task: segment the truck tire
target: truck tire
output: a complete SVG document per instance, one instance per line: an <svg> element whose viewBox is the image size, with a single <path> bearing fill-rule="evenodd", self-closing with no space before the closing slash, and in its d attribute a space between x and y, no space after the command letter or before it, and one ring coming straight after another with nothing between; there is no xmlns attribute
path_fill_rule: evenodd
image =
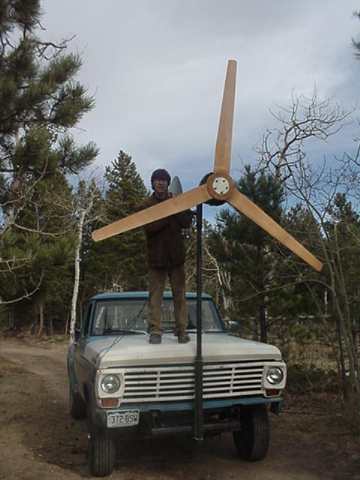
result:
<svg viewBox="0 0 360 480"><path fill-rule="evenodd" d="M82 419L86 418L87 414L87 408L85 403L79 393L74 393L70 385L69 389L69 393L70 413L72 418L76 420Z"/></svg>
<svg viewBox="0 0 360 480"><path fill-rule="evenodd" d="M270 439L270 427L267 409L265 405L258 405L253 407L243 409L240 416L241 430L233 432L233 438L240 458L249 461L258 461L264 459L268 451Z"/></svg>
<svg viewBox="0 0 360 480"><path fill-rule="evenodd" d="M98 477L102 477L110 475L113 470L115 462L115 446L114 441L104 432L94 431L90 434L88 448L88 458L89 468L92 475Z"/></svg>

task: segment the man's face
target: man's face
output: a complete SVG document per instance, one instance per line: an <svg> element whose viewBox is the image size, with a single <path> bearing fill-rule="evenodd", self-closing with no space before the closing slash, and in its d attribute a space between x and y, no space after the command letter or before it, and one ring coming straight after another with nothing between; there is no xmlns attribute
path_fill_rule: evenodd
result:
<svg viewBox="0 0 360 480"><path fill-rule="evenodd" d="M167 180L160 179L156 179L153 181L153 185L155 193L158 197L164 197L168 192L168 184Z"/></svg>

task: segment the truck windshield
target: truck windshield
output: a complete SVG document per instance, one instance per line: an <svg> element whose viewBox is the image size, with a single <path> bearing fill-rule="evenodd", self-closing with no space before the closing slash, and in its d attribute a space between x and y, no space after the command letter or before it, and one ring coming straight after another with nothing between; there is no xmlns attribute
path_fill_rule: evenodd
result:
<svg viewBox="0 0 360 480"><path fill-rule="evenodd" d="M95 308L91 331L93 335L108 335L122 333L146 333L148 329L149 308L147 299L119 299L121 300L98 301ZM210 332L222 331L223 327L218 315L216 308L211 300L202 300L202 317L203 331ZM175 329L174 305L172 299L165 299L162 304L161 311L163 330L173 332ZM196 299L187 299L188 315L188 323L187 327L188 331L196 331Z"/></svg>

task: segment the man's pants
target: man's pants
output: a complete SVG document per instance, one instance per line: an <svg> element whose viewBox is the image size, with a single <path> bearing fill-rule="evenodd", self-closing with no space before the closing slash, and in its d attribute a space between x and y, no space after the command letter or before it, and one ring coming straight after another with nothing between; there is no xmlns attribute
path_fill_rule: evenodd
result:
<svg viewBox="0 0 360 480"><path fill-rule="evenodd" d="M150 296L149 300L150 308L150 312L149 327L150 333L159 334L161 335L162 331L161 326L161 307L166 278L169 277L171 287L173 295L174 310L177 334L185 332L188 321L188 315L185 294L185 275L184 264L171 268L170 269L150 268L149 273L149 292Z"/></svg>

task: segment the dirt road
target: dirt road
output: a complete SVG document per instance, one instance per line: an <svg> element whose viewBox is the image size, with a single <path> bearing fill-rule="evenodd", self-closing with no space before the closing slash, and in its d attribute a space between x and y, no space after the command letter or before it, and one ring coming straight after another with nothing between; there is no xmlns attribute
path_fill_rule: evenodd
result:
<svg viewBox="0 0 360 480"><path fill-rule="evenodd" d="M308 398L293 400L280 417L272 416L272 440L269 455L265 461L257 463L248 463L238 460L230 434L206 440L196 447L186 438L157 439L150 441L134 441L119 444L118 461L111 479L134 480L183 480L187 478L198 480L290 480L347 479L360 480L360 443L343 425L340 415L334 408L330 408L331 413L326 413L327 404L324 399L312 400L310 407ZM66 480L89 478L86 455L87 443L86 423L72 421L68 413L65 344L36 344L14 339L0 339L0 479L29 480L53 479Z"/></svg>

